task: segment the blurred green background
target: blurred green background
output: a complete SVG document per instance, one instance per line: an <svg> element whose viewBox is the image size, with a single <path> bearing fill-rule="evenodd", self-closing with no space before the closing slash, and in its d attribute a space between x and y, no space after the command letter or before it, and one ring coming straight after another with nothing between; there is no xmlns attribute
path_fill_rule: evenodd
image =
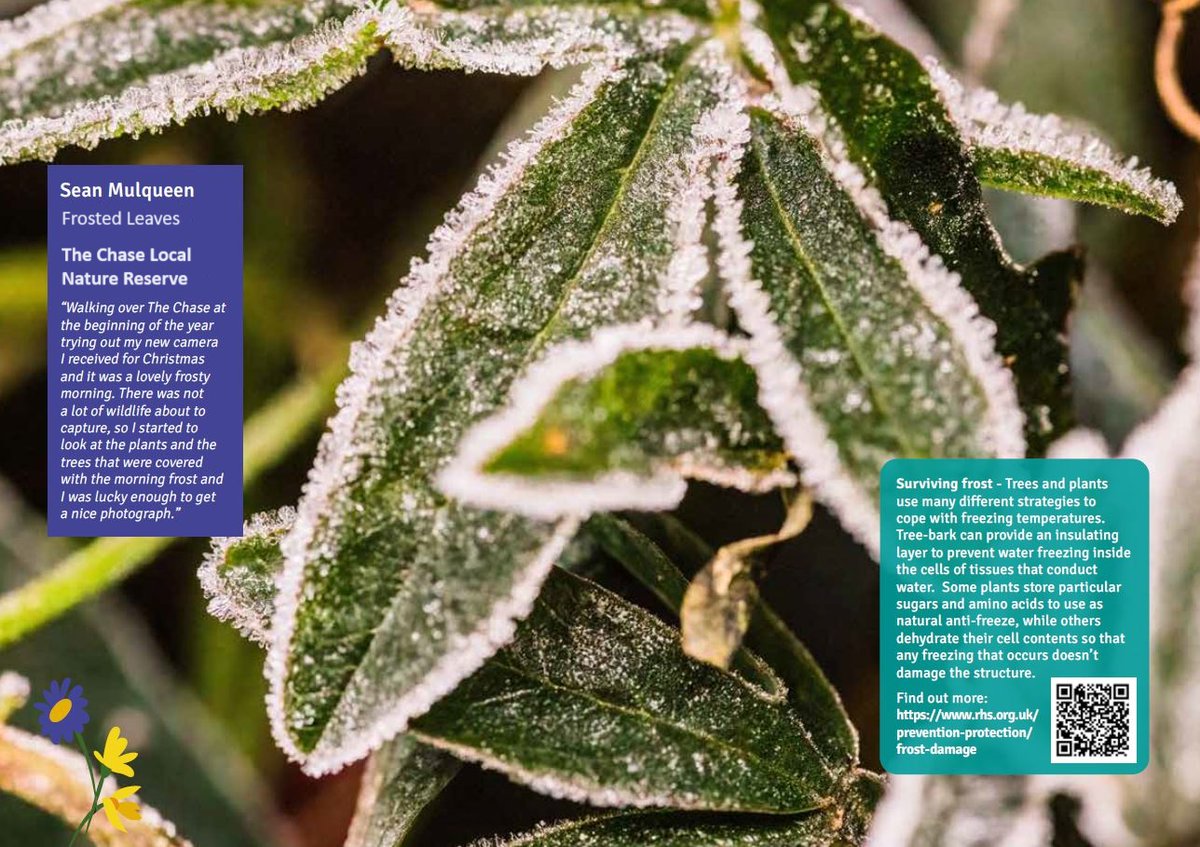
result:
<svg viewBox="0 0 1200 847"><path fill-rule="evenodd" d="M308 112L243 118L234 124L213 116L153 137L104 143L95 152L67 151L58 161L72 163L242 163L245 167L245 407L248 415L283 387L344 357L344 341L361 335L431 231L505 139L529 125L570 81L570 72L532 81L492 76L405 71L381 55L363 77ZM1150 0L874 0L862 4L885 26L1014 101L1079 119L1178 184L1188 209L1172 229L1110 212L994 196L994 218L1011 252L1022 261L1075 242L1088 248L1089 273L1071 329L1079 418L1117 442L1157 405L1181 364L1177 341L1185 316L1178 297L1197 229L1197 149L1164 121L1155 96L1151 69L1158 10ZM353 809L359 768L319 782L305 778L275 751L265 724L260 651L208 616L194 575L205 545L180 541L108 596L86 605L0 655L0 667L29 675L37 692L64 675L86 684L95 726L119 722L141 752L143 795L200 847L339 845ZM45 454L44 307L45 165L0 168L0 588L11 588L62 558L77 542L44 536ZM862 730L865 764L877 768L877 569L823 512L807 532L770 554L765 591L826 668ZM503 778L468 767L431 810L415 843L441 847L517 830L576 809L511 786ZM774 530L783 514L777 497L751 498L698 486L684 503L679 515L714 544ZM320 434L316 429L246 491L246 513L296 502ZM52 844L68 831L40 813L0 796L6 843ZM1200 93L1200 40L1185 46L1186 74ZM0 17L13 16L27 4L0 1ZM14 721L30 726L33 712L27 707Z"/></svg>

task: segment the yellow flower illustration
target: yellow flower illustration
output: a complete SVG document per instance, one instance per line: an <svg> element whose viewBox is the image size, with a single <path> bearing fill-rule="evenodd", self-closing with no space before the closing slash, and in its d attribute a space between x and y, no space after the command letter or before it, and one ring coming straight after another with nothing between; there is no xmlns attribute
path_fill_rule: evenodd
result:
<svg viewBox="0 0 1200 847"><path fill-rule="evenodd" d="M134 752L124 753L129 741L120 735L120 728L115 726L110 730L105 743L103 756L98 750L93 753L96 758L109 772L127 777L134 777L134 770L127 764L137 758L138 754Z"/></svg>
<svg viewBox="0 0 1200 847"><path fill-rule="evenodd" d="M117 829L123 832L127 831L122 818L132 821L141 820L141 815L137 803L127 799L139 790L141 786L133 785L118 789L111 795L103 800L104 811L110 823Z"/></svg>

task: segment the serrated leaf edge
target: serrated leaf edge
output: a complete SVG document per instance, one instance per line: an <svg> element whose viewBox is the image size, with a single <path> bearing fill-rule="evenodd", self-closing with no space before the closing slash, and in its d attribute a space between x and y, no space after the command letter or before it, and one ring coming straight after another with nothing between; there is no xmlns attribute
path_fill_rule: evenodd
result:
<svg viewBox="0 0 1200 847"><path fill-rule="evenodd" d="M626 352L645 350L679 351L694 348L710 349L727 361L743 356L744 346L711 325L656 325L646 322L602 328L586 341L568 341L555 346L514 385L506 408L471 428L461 441L457 455L439 476L438 485L444 494L482 508L500 509L544 520L564 516L584 517L595 512L625 510L665 511L675 507L685 495L687 478L699 479L755 493L794 483L794 475L784 470L759 475L745 469L721 467L703 456L691 455L667 462L651 476L629 472L610 472L581 483L567 480L534 481L516 474L488 473L482 469L491 457L532 426L565 382L592 377Z"/></svg>
<svg viewBox="0 0 1200 847"><path fill-rule="evenodd" d="M218 619L230 623L240 634L265 647L269 640L269 630L263 627L258 614L225 593L219 573L229 549L249 538L262 536L288 529L295 523L296 511L293 507L283 507L274 511L258 513L245 522L241 536L215 537L211 540L210 550L206 553L197 572L198 579L207 602L207 612Z"/></svg>
<svg viewBox="0 0 1200 847"><path fill-rule="evenodd" d="M572 120L594 99L601 86L620 72L610 66L598 64L589 67L571 93L524 137L514 141L430 237L427 258L415 260L408 276L390 299L386 315L378 319L370 334L351 349L351 374L337 391L338 410L322 440L297 510L296 523L281 544L285 563L280 578L275 624L264 670L268 683L267 708L273 736L284 753L314 776L332 772L367 754L406 728L409 720L422 713L475 670L514 634L515 621L526 616L548 571L577 529L577 519L563 520L541 552L520 575L509 597L498 600L491 616L443 657L421 683L397 701L384 717L340 750L324 750L320 745L309 755L299 750L288 731L284 700L290 650L306 569L319 557L313 549L319 525L325 523L329 532L339 525L335 496L358 474L364 458L380 449L383 434L378 427L363 440L356 435L362 422L371 418L373 389L396 367L388 357L403 354L421 312L446 278L453 258L544 146L563 136Z"/></svg>
<svg viewBox="0 0 1200 847"><path fill-rule="evenodd" d="M1149 168L1140 167L1137 158L1124 159L1112 148L1099 139L1079 131L1059 116L1031 113L1020 103L1010 105L1002 102L998 94L985 88L964 86L935 59L927 58L923 63L951 118L967 146L1036 154L1100 172L1160 209L1162 221L1167 224L1174 222L1184 206L1175 186L1168 181L1154 177Z"/></svg>

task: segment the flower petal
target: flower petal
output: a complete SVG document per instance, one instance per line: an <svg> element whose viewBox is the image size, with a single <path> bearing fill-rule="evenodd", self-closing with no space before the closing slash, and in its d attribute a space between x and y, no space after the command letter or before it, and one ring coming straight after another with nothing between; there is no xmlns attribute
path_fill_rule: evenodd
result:
<svg viewBox="0 0 1200 847"><path fill-rule="evenodd" d="M122 832L126 832L127 830L118 813L116 803L110 798L106 798L103 802L105 814L110 824Z"/></svg>

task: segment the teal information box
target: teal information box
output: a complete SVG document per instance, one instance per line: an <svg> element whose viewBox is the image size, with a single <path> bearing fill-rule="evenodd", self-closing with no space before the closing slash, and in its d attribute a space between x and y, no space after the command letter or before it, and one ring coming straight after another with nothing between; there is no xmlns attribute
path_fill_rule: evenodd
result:
<svg viewBox="0 0 1200 847"><path fill-rule="evenodd" d="M1149 745L1149 592L1148 471L1137 460L978 460L893 460L884 467L881 478L881 759L888 772L914 774L1055 774L1136 773L1146 768Z"/></svg>

